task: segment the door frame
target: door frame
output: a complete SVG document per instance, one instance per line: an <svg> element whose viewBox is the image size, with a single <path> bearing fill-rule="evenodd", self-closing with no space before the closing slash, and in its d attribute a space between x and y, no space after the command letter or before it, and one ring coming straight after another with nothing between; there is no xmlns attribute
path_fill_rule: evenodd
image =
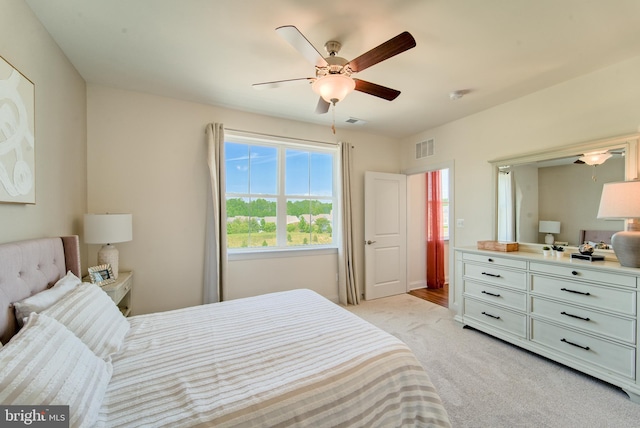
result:
<svg viewBox="0 0 640 428"><path fill-rule="evenodd" d="M432 171L445 169L449 169L449 178L448 182L449 192L449 247L448 251L449 255L449 294L448 298L449 304L449 308L459 314L459 303L456 298L455 269L455 232L456 226L454 212L455 214L455 172L453 160L449 160L407 169L401 172L407 176L411 175L424 174ZM408 276L408 262L406 267Z"/></svg>

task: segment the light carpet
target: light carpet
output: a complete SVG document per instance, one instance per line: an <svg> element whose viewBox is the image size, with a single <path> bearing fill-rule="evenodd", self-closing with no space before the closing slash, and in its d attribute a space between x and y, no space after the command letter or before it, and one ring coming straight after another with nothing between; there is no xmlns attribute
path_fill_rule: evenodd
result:
<svg viewBox="0 0 640 428"><path fill-rule="evenodd" d="M623 391L611 385L472 329L464 328L453 319L454 313L448 309L409 295L405 294L364 302L357 306L348 306L348 310L402 340L411 348L427 371L440 395L454 427L640 427L640 405L631 402Z"/></svg>

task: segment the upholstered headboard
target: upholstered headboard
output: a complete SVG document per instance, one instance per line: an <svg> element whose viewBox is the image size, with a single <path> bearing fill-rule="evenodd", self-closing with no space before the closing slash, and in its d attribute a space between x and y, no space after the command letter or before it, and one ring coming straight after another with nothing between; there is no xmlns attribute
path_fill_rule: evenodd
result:
<svg viewBox="0 0 640 428"><path fill-rule="evenodd" d="M594 242L598 243L602 242L606 244L611 244L611 236L618 231L612 230L580 230L580 237L579 244L587 242Z"/></svg>
<svg viewBox="0 0 640 428"><path fill-rule="evenodd" d="M4 244L0 244L0 307L2 311L0 318L0 342L5 343L18 331L14 312L11 304L50 287L70 270L77 276L81 277L79 242L78 236L35 239Z"/></svg>

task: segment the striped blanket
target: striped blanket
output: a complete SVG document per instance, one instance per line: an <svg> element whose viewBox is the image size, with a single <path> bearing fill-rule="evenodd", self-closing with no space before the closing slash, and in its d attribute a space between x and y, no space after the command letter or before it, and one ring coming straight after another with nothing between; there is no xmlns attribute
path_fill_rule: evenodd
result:
<svg viewBox="0 0 640 428"><path fill-rule="evenodd" d="M428 376L405 344L310 290L296 290L159 313L130 317L131 329L120 352L113 357L113 374L99 416L98 427L352 427L450 426L446 412Z"/></svg>

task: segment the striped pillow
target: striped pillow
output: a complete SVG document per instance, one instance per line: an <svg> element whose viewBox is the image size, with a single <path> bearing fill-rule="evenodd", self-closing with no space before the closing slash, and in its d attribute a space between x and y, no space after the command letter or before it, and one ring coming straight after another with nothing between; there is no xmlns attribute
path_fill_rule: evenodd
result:
<svg viewBox="0 0 640 428"><path fill-rule="evenodd" d="M25 318L32 312L40 312L49 307L61 299L69 292L79 285L83 282L69 270L64 277L57 281L53 287L26 298L18 302L12 303L15 309L17 324L22 327Z"/></svg>
<svg viewBox="0 0 640 428"><path fill-rule="evenodd" d="M112 365L96 356L76 337L62 325L53 319L41 314L31 313L24 326L0 351L0 402L4 405L69 405L71 427L88 427L94 425L112 374Z"/></svg>
<svg viewBox="0 0 640 428"><path fill-rule="evenodd" d="M97 356L106 360L112 354L118 351L130 327L129 323L109 296L97 284L83 283L68 294L61 300L42 312L58 321L65 326L85 343Z"/></svg>

